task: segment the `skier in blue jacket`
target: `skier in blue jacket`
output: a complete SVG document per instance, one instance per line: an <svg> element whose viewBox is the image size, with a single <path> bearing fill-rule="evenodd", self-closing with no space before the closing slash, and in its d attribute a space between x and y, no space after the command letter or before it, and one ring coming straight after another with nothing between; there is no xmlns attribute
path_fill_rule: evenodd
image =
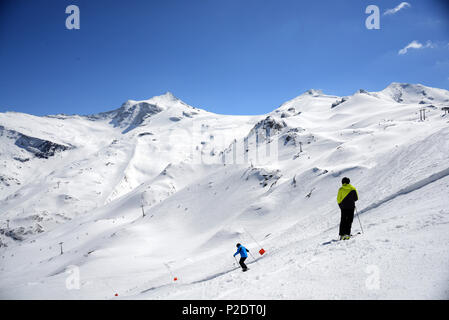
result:
<svg viewBox="0 0 449 320"><path fill-rule="evenodd" d="M239 263L242 268L242 271L247 271L248 269L248 268L244 262L247 258L248 257L247 252L249 252L249 249L246 248L239 243L237 243L236 248L237 246L237 250L235 254L234 253L234 257L238 254L240 254L241 258L240 257Z"/></svg>

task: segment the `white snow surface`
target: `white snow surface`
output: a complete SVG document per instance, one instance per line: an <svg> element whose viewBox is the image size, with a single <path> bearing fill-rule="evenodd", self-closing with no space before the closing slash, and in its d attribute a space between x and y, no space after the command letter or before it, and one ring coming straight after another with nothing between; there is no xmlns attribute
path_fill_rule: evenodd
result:
<svg viewBox="0 0 449 320"><path fill-rule="evenodd" d="M449 106L449 91L418 85L394 83L379 92L357 91L353 96L341 97L327 95L318 90L311 90L283 104L271 113L257 116L236 116L216 114L187 105L170 93L143 101L129 100L116 110L94 115L59 115L40 117L14 112L0 113L0 299L449 299L449 116L441 109ZM358 213L353 222L353 233L364 232L347 241L329 242L337 238L340 215L335 196L345 175L359 191ZM237 241L249 248L248 273L240 272L233 255ZM261 162L254 157L255 139L259 148L276 147L276 156ZM420 120L419 109L425 109L426 120ZM228 162L233 157L244 161ZM266 254L257 253L263 246Z"/></svg>

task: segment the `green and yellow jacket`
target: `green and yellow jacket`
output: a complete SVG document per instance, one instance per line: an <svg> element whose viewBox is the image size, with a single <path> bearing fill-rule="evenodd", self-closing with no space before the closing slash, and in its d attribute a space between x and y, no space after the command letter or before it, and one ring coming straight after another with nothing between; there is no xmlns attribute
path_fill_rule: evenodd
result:
<svg viewBox="0 0 449 320"><path fill-rule="evenodd" d="M355 203L358 199L358 193L355 187L350 184L343 184L343 186L339 189L337 197L337 202L340 207L340 208L344 209L345 208L353 208L355 207Z"/></svg>

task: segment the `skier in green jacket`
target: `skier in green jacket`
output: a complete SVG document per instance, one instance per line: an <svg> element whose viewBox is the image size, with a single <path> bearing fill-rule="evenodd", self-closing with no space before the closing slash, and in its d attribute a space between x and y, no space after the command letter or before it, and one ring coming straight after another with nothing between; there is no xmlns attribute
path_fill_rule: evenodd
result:
<svg viewBox="0 0 449 320"><path fill-rule="evenodd" d="M341 217L340 226L339 230L340 240L346 240L350 239L351 233L351 228L354 216L355 203L358 199L358 193L355 187L350 184L350 179L345 176L342 180L342 187L338 190L337 201L341 211Z"/></svg>

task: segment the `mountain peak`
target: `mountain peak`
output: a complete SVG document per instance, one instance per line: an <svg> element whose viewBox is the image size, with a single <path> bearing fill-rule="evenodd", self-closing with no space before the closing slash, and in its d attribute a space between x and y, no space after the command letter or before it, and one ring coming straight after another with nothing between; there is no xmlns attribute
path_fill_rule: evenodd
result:
<svg viewBox="0 0 449 320"><path fill-rule="evenodd" d="M305 96L307 95L316 97L315 96L323 95L323 94L322 90L318 89L310 89L308 90L301 95L301 96Z"/></svg>
<svg viewBox="0 0 449 320"><path fill-rule="evenodd" d="M380 93L390 98L399 103L415 103L422 104L441 103L445 103L449 102L449 91L443 89L439 89L426 86L419 84L413 84L405 83L393 82L380 92Z"/></svg>
<svg viewBox="0 0 449 320"><path fill-rule="evenodd" d="M168 91L161 95L156 96L144 101L151 102L149 101L162 102L173 102L180 101L172 92Z"/></svg>
<svg viewBox="0 0 449 320"><path fill-rule="evenodd" d="M167 97L167 98L179 100L177 97L175 97L173 93L169 91L166 92L162 95L161 96Z"/></svg>
<svg viewBox="0 0 449 320"><path fill-rule="evenodd" d="M116 127L124 128L123 134L129 131L143 123L145 119L164 110L156 104L154 104L144 101L138 101L128 100L118 109L114 113L111 123Z"/></svg>
<svg viewBox="0 0 449 320"><path fill-rule="evenodd" d="M123 128L123 133L128 132L137 127L143 124L146 120L154 115L164 111L168 111L168 114L190 114L191 110L200 111L198 109L188 105L168 91L161 95L155 96L146 100L134 100L130 99L123 103L120 108L107 112L88 116L89 118L94 120L99 119L110 119L110 123L115 127Z"/></svg>
<svg viewBox="0 0 449 320"><path fill-rule="evenodd" d="M420 84L415 84L396 82L391 82L386 88L386 89L390 88L391 89L411 89L421 88L426 87Z"/></svg>

